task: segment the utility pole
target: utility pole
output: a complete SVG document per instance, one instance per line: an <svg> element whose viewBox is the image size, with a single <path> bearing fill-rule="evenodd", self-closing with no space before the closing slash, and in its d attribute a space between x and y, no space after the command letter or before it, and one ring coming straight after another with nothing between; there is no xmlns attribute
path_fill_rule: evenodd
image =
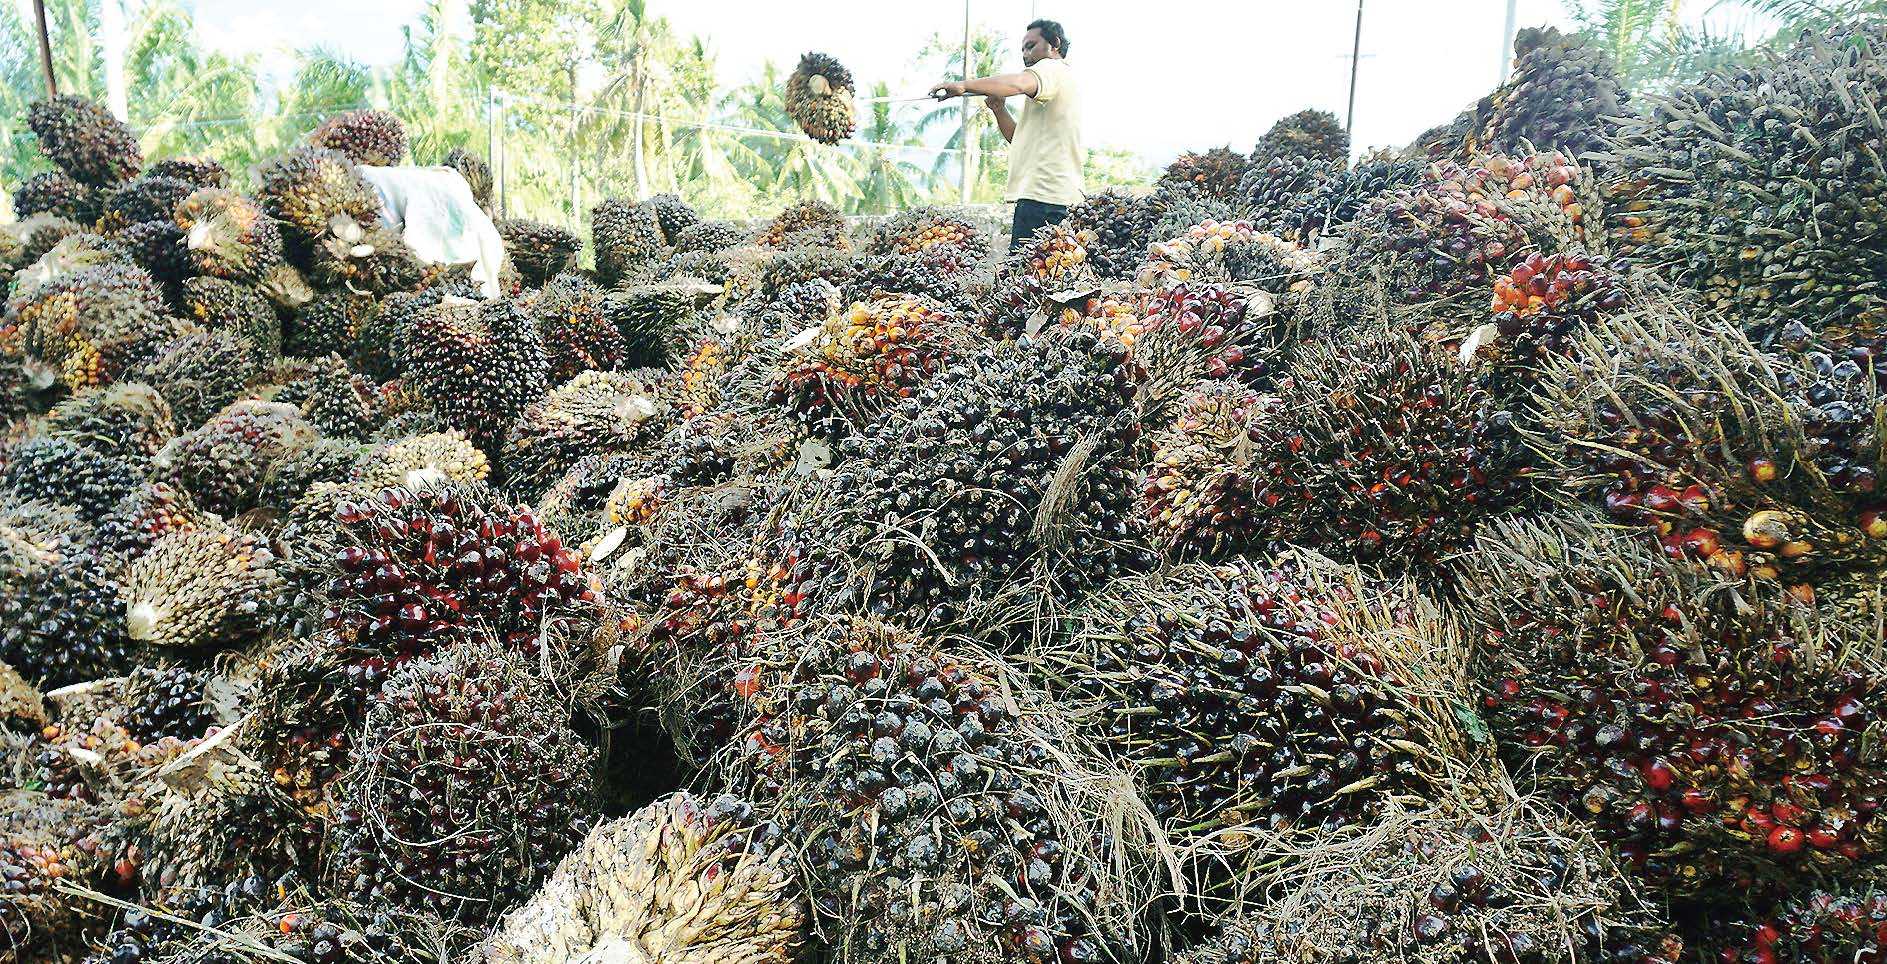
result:
<svg viewBox="0 0 1887 964"><path fill-rule="evenodd" d="M580 156L578 138L580 122L579 107L577 100L577 81L578 59L573 55L568 62L568 73L571 102L570 107L570 123L568 149L570 170L569 179L569 193L570 215L574 222L580 219L579 176Z"/></svg>
<svg viewBox="0 0 1887 964"><path fill-rule="evenodd" d="M46 9L44 0L34 0L34 8L37 24L40 57L48 98L56 97L58 93L50 46Z"/></svg>
<svg viewBox="0 0 1887 964"><path fill-rule="evenodd" d="M1362 26L1364 0L1357 0L1357 8L1351 60L1351 72L1345 124L1346 133L1353 133L1354 110L1358 75L1358 68L1360 64L1360 38Z"/></svg>
<svg viewBox="0 0 1887 964"><path fill-rule="evenodd" d="M975 146L972 141L972 98L966 97L962 101L960 177L960 204L969 205L972 194L971 179L976 160ZM961 54L962 59L963 80L966 84L971 77L971 29L970 0L964 0L964 28Z"/></svg>
<svg viewBox="0 0 1887 964"><path fill-rule="evenodd" d="M1499 54L1499 69L1497 86L1506 82L1511 70L1513 59L1511 54L1516 28L1517 0L1507 0L1505 18Z"/></svg>

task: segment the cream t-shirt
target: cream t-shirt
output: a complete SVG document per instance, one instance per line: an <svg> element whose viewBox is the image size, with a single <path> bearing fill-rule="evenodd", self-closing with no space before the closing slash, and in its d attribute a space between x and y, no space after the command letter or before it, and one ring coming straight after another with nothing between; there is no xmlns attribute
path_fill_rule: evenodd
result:
<svg viewBox="0 0 1887 964"><path fill-rule="evenodd" d="M1043 59L1025 70L1037 77L1038 93L1024 104L1011 146L1006 201L1029 199L1049 204L1073 205L1083 201L1083 152L1080 139L1080 100L1075 76L1063 59Z"/></svg>

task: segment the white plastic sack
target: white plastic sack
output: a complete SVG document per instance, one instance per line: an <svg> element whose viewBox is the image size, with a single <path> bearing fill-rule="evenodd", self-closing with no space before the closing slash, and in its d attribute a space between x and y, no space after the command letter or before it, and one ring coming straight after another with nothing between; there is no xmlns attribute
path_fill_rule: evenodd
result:
<svg viewBox="0 0 1887 964"><path fill-rule="evenodd" d="M384 167L362 165L356 169L382 198L383 216L391 227L402 231L403 240L419 258L432 263L449 264L473 263L472 278L480 284L486 298L500 296L498 273L505 257L502 240L490 218L477 206L468 184L456 170L446 167Z"/></svg>

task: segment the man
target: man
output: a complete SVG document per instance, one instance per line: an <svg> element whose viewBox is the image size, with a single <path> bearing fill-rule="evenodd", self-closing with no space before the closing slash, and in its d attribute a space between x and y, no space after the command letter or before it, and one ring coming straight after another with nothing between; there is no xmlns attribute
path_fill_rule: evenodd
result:
<svg viewBox="0 0 1887 964"><path fill-rule="evenodd" d="M1021 248L1041 226L1062 222L1069 207L1083 200L1083 153L1080 142L1078 85L1065 59L1070 43L1060 23L1048 20L1030 22L1021 47L1025 68L1021 72L939 84L930 93L939 100L973 94L982 94L1005 140L1012 144L1006 199L1015 203L1009 250ZM1019 120L1010 114L1004 100L1019 94L1028 98Z"/></svg>

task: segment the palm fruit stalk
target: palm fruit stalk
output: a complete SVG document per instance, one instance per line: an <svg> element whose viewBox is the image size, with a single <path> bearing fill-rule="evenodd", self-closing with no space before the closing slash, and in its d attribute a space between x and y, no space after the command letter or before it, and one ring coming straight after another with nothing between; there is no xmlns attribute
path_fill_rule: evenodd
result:
<svg viewBox="0 0 1887 964"><path fill-rule="evenodd" d="M1503 524L1480 535L1465 559L1462 604L1477 634L1485 687L1480 714L1522 774L1591 822L1635 871L1672 890L1709 892L1841 871L1871 860L1887 837L1880 806L1887 775L1864 737L1887 708L1887 694L1856 648L1879 629L1878 587L1860 614L1804 602L1775 587L1754 584L1668 558L1629 533L1574 515L1549 522Z"/></svg>
<svg viewBox="0 0 1887 964"><path fill-rule="evenodd" d="M664 241L659 217L653 206L634 202L623 198L607 198L591 210L592 240L599 280L606 286L629 280L632 273L652 262L660 254Z"/></svg>
<svg viewBox="0 0 1887 964"><path fill-rule="evenodd" d="M974 600L1001 594L1033 570L1051 595L1104 581L1144 563L1147 552L1134 527L1132 503L1136 485L1130 452L1137 431L1123 403L1132 390L1121 356L1090 333L1075 331L986 349L946 367L842 444L828 496L831 508L817 520L811 542L835 562L820 572L824 591L856 610L898 614L915 624L944 624Z"/></svg>
<svg viewBox="0 0 1887 964"><path fill-rule="evenodd" d="M1231 201L1236 198L1239 183L1251 165L1251 159L1226 147L1217 147L1201 153L1182 152L1165 170L1157 186L1224 201Z"/></svg>
<svg viewBox="0 0 1887 964"><path fill-rule="evenodd" d="M271 610L281 602L282 577L276 572L273 553L263 541L250 535L212 526L164 534L130 565L119 587L124 609L126 633L133 640L153 647L188 648L242 642L271 616Z"/></svg>
<svg viewBox="0 0 1887 964"><path fill-rule="evenodd" d="M770 402L788 409L810 430L833 437L867 426L884 407L915 393L917 386L952 362L973 343L973 325L940 305L920 297L902 296L857 303L825 320L816 330L789 343L770 391Z"/></svg>
<svg viewBox="0 0 1887 964"><path fill-rule="evenodd" d="M1253 151L1252 162L1255 166L1264 165L1277 158L1295 156L1322 162L1341 168L1347 165L1350 152L1350 136L1332 112L1314 109L1306 109L1280 119L1259 139Z"/></svg>
<svg viewBox="0 0 1887 964"><path fill-rule="evenodd" d="M564 859L531 899L507 915L481 950L490 964L553 964L605 950L642 960L690 964L791 964L805 938L805 908L792 862L794 851L781 840L781 828L748 803L728 794L706 801L681 791L596 828Z"/></svg>
<svg viewBox="0 0 1887 964"><path fill-rule="evenodd" d="M1465 543L1485 519L1527 501L1534 487L1521 439L1511 420L1459 364L1435 354L1408 336L1391 330L1348 344L1309 345L1292 364L1290 386L1279 393L1274 415L1260 419L1248 464L1265 537L1316 548L1339 557L1402 566L1435 566Z"/></svg>
<svg viewBox="0 0 1887 964"><path fill-rule="evenodd" d="M633 374L611 372L584 372L526 408L511 429L503 455L507 487L533 501L583 456L599 452L632 450L657 436L667 423L668 406L658 398L649 384Z"/></svg>
<svg viewBox="0 0 1887 964"><path fill-rule="evenodd" d="M491 922L527 895L582 838L595 804L590 772L595 752L566 724L567 706L535 682L529 670L499 649L460 647L402 666L369 702L350 770L337 782L335 827L325 859L325 876L336 890L366 903L404 907L478 925Z"/></svg>
<svg viewBox="0 0 1887 964"><path fill-rule="evenodd" d="M231 331L196 331L171 340L152 356L133 367L127 377L154 386L169 404L179 429L193 430L241 396L253 378L260 374L256 350L247 339Z"/></svg>
<svg viewBox="0 0 1887 964"><path fill-rule="evenodd" d="M1469 142L1472 149L1511 154L1529 150L1558 150L1575 159L1604 146L1622 117L1629 114L1627 93L1618 78L1609 51L1579 34L1564 34L1554 27L1520 29L1514 40L1514 62L1508 80L1476 108L1486 122Z"/></svg>
<svg viewBox="0 0 1887 964"><path fill-rule="evenodd" d="M1391 796L1426 792L1444 757L1465 754L1465 741L1451 732L1448 707L1417 701L1413 646L1458 653L1463 650L1434 605L1418 603L1407 591L1392 600L1357 575L1310 556L1285 555L1266 562L1244 560L1218 565L1194 563L1109 583L1069 616L1069 635L1037 660L1051 690L1090 738L1119 752L1132 769L1144 800L1177 840L1201 842L1237 826L1278 834L1300 831L1323 837L1380 819Z"/></svg>
<svg viewBox="0 0 1887 964"><path fill-rule="evenodd" d="M478 302L448 294L431 306L418 309L394 335L394 355L404 371L406 381L448 426L463 432L488 453L500 450L512 421L547 389L548 363L535 324L519 307L507 301Z"/></svg>
<svg viewBox="0 0 1887 964"><path fill-rule="evenodd" d="M821 143L834 144L852 134L856 127L852 100L856 89L852 74L834 58L822 53L805 53L787 81L784 96L784 107L787 113L808 136Z"/></svg>
<svg viewBox="0 0 1887 964"><path fill-rule="evenodd" d="M56 381L70 390L116 381L130 367L151 355L174 335L175 325L164 316L164 293L143 269L110 262L74 270L13 298L11 309L19 326L22 349L30 365L42 368Z"/></svg>
<svg viewBox="0 0 1887 964"><path fill-rule="evenodd" d="M508 255L527 285L534 288L541 287L553 277L572 267L582 246L581 240L575 233L558 226L521 218L505 218L497 220L496 225Z"/></svg>
<svg viewBox="0 0 1887 964"><path fill-rule="evenodd" d="M1004 690L1000 665L988 657L953 653L922 637L868 620L819 620L807 626L779 667L765 666L746 687L758 718L740 748L751 780L780 800L782 828L801 844L812 910L831 944L847 961L1099 962L1132 951L1122 917L1131 898L1084 821L1076 752L1068 752L1050 717L1029 691Z"/></svg>
<svg viewBox="0 0 1887 964"><path fill-rule="evenodd" d="M1665 554L1727 573L1775 581L1805 596L1851 572L1876 572L1887 557L1887 531L1880 481L1887 470L1879 422L1880 392L1869 373L1823 354L1765 353L1730 321L1690 312L1675 302L1656 300L1581 332L1569 355L1550 362L1541 379L1539 430L1530 441L1566 499L1601 504L1610 516L1656 539Z"/></svg>
<svg viewBox="0 0 1887 964"><path fill-rule="evenodd" d="M1881 105L1887 100L1887 42L1877 26L1858 25L1830 35L1806 34L1782 53L1767 53L1751 67L1716 71L1666 94L1645 96L1648 108L1624 120L1606 154L1616 173L1610 185L1619 239L1635 262L1702 292L1708 302L1737 315L1759 341L1768 342L1792 320L1836 341L1878 333L1887 298L1878 281L1887 270L1887 201L1887 172L1878 147L1887 136Z"/></svg>
<svg viewBox="0 0 1887 964"><path fill-rule="evenodd" d="M204 188L191 193L174 208L174 222L184 233L184 242L192 263L201 272L217 277L251 281L258 280L282 259L283 243L275 222L254 200L230 190L219 188Z"/></svg>
<svg viewBox="0 0 1887 964"><path fill-rule="evenodd" d="M403 125L397 117L385 111L362 109L344 111L327 119L308 136L309 143L316 147L337 150L355 164L378 166L398 165L407 152L407 135Z"/></svg>
<svg viewBox="0 0 1887 964"><path fill-rule="evenodd" d="M135 136L126 125L93 101L75 95L64 95L32 103L27 110L25 121L36 137L41 150L63 172L80 183L94 187L109 187L134 177L143 165L143 159Z"/></svg>
<svg viewBox="0 0 1887 964"><path fill-rule="evenodd" d="M1175 958L1181 964L1279 964L1310 961L1404 962L1438 964L1474 961L1506 961L1518 964L1675 964L1687 950L1651 899L1637 892L1592 836L1549 804L1509 793L1508 798L1478 805L1456 801L1399 812L1363 833L1314 851L1264 906L1223 923L1214 936Z"/></svg>
<svg viewBox="0 0 1887 964"><path fill-rule="evenodd" d="M224 516L234 516L257 506L264 474L272 462L287 457L312 444L319 434L292 404L243 400L228 407L199 427L168 442L153 461L152 475L190 494L201 507Z"/></svg>

